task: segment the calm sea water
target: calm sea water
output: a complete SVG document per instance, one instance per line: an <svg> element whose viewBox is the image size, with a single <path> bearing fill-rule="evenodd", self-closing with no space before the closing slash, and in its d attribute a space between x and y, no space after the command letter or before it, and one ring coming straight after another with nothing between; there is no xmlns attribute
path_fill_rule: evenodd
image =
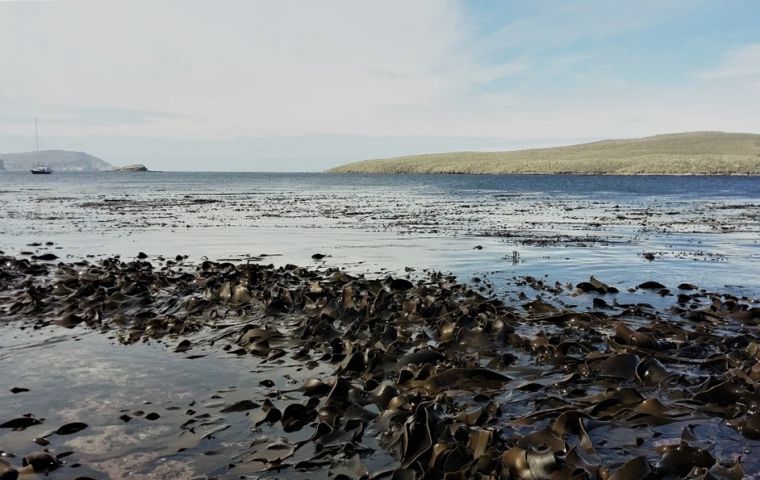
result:
<svg viewBox="0 0 760 480"><path fill-rule="evenodd" d="M421 176L219 173L57 173L47 176L0 172L0 252L16 255L54 253L63 260L120 255L128 259L143 251L151 256L186 254L193 260L207 258L302 264L316 268L335 266L370 275L413 275L425 269L453 272L465 280L477 277L493 281L493 294L518 305L521 291L532 297L545 294L520 285L515 277L530 275L572 284L594 276L621 289L615 300L672 304L673 299L626 289L646 280L657 280L672 288L683 282L742 295L760 297L760 178L734 177L469 176L461 175ZM249 454L252 439L262 435L243 413L232 414L229 426L206 439L200 435L218 426L199 427L198 435L187 435L177 426L186 421L186 407L216 416L222 403L267 396L271 392L258 382L272 378L280 391L294 387L303 375L328 376L331 369L309 371L261 362L254 357L229 355L219 348L195 347L204 358L189 360L159 342L121 347L109 336L81 327L69 331L56 326L37 330L0 322L0 421L31 412L47 419L45 425L22 432L0 431L2 448L21 456L40 449L31 439L50 427L83 420L89 428L69 438L53 438L52 452L73 451L69 466L52 473L51 479L67 479L75 475L97 478L201 478L204 474L237 479L241 475L227 466ZM161 413L159 420L122 422L120 415L138 410ZM379 446L372 457L372 468L379 471L395 460ZM587 308L592 296L563 295L563 304ZM12 395L10 386L30 388L28 394ZM276 478L302 478L300 472L285 472ZM321 260L311 259L314 252L329 255Z"/></svg>
<svg viewBox="0 0 760 480"><path fill-rule="evenodd" d="M131 174L119 172L59 172L46 176L34 176L24 172L0 172L0 184L5 188L71 188L85 192L101 190L132 191L174 189L189 189L195 191L217 191L221 187L249 191L257 189L287 189L310 190L335 189L437 189L454 192L471 191L556 192L562 194L591 194L678 195L697 198L714 196L760 198L760 177L744 176L612 176L576 175L387 175L300 173L206 172L152 172Z"/></svg>
<svg viewBox="0 0 760 480"><path fill-rule="evenodd" d="M128 258L142 251L152 255L187 254L194 258L224 259L267 254L263 262L313 264L312 253L330 255L321 263L369 273L404 271L405 267L449 271L464 277L487 274L499 285L518 275L546 275L553 281L578 282L593 275L624 286L655 278L665 284L691 282L708 287L760 291L760 177L599 176L353 175L258 173L188 173L178 172L124 173L55 173L46 177L5 171L0 178L0 250L10 253L51 251L63 258L119 254ZM54 241L55 246L33 248L26 245ZM653 253L656 260L648 262L644 253Z"/></svg>

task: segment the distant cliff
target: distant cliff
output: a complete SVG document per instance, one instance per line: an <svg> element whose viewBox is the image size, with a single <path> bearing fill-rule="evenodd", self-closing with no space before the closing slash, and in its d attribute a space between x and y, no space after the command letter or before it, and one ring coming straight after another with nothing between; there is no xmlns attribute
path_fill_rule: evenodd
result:
<svg viewBox="0 0 760 480"><path fill-rule="evenodd" d="M48 166L54 171L107 171L114 170L115 167L101 159L83 152L68 151L62 150L46 150L39 152L39 163ZM24 152L22 153L12 153L0 154L0 165L4 165L6 171L24 171L36 167L38 162L36 152Z"/></svg>

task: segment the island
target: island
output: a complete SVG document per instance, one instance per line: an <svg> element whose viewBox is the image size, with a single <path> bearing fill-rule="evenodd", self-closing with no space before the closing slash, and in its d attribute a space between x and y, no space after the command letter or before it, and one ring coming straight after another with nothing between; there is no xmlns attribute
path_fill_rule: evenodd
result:
<svg viewBox="0 0 760 480"><path fill-rule="evenodd" d="M55 172L68 171L112 171L115 167L109 163L95 156L79 151L57 150L42 150L38 152L2 153L0 156L6 171L27 171L40 165L46 165Z"/></svg>
<svg viewBox="0 0 760 480"><path fill-rule="evenodd" d="M127 165L116 169L117 171L124 172L145 172L149 171L147 167L145 165L141 164L130 164L132 165Z"/></svg>
<svg viewBox="0 0 760 480"><path fill-rule="evenodd" d="M61 150L44 150L39 152L31 152L9 153L0 154L0 171L27 171L40 165L45 165L55 172L109 172L113 171L126 172L149 172L148 168L142 164L132 164L120 167L116 167L102 159L84 152Z"/></svg>
<svg viewBox="0 0 760 480"><path fill-rule="evenodd" d="M498 152L465 152L437 153L361 161L329 169L328 173L467 174L568 174L591 175L760 175L760 134L715 132L687 132L634 139L610 140L567 146Z"/></svg>

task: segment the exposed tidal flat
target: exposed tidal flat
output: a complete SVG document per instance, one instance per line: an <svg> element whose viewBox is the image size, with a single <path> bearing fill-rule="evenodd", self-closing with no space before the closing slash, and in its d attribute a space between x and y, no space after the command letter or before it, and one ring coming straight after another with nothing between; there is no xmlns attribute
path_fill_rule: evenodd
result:
<svg viewBox="0 0 760 480"><path fill-rule="evenodd" d="M760 295L760 184L752 177L370 176L151 173L137 177L103 173L57 175L42 179L16 174L0 174L0 314L3 320L0 341L0 422L17 428L0 428L1 460L22 471L25 455L52 478L190 478L203 475L222 478L422 478L478 478L744 478L760 472L758 401L758 299Z"/></svg>

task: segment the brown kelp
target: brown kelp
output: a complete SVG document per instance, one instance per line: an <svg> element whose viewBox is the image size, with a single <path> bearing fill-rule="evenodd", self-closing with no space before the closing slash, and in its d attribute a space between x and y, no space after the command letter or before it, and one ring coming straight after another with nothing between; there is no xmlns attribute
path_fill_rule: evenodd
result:
<svg viewBox="0 0 760 480"><path fill-rule="evenodd" d="M144 259L54 264L0 256L0 313L5 321L19 321L32 328L56 324L67 328L86 327L115 333L124 344L161 338L179 354L192 355L199 341L260 362L304 365L330 365L332 377L306 379L287 394L217 405L219 414L249 413L256 429L274 434L253 440L248 453L230 463L231 473L329 470L335 478L424 478L617 479L674 478L737 479L760 468L757 458L745 457L745 448L760 439L760 334L760 310L751 299L683 287L666 313L642 304L623 304L610 300L618 290L594 278L575 287L527 281L534 290L563 291L573 295L605 295L604 307L581 313L539 298L515 306L481 294L473 287L436 272L417 277L364 278L340 270L206 261L197 265L183 264L183 258L152 263ZM26 457L20 466L2 460L0 473L26 468L40 473L53 470L66 461L43 451ZM229 421L190 411L182 430L208 437L229 427ZM396 463L376 472L369 468L370 440L395 455ZM45 421L31 415L1 420L0 428L25 429ZM53 429L49 435L75 435L88 425L77 421ZM660 297L667 286L648 282L637 287ZM199 340L186 337L203 330L213 332ZM261 387L273 388L275 383L263 377ZM145 419L160 418L152 411Z"/></svg>

